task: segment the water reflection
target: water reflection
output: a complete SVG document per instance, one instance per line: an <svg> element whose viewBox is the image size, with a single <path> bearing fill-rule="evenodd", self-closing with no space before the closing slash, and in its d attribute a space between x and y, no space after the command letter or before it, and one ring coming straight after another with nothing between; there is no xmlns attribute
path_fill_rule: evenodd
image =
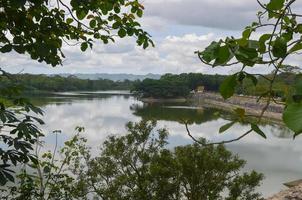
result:
<svg viewBox="0 0 302 200"><path fill-rule="evenodd" d="M195 137L204 137L212 141L219 141L238 137L241 134L249 129L248 124L236 124L224 134L218 134L218 129L234 117L230 113L222 112L216 109L187 107L189 105L169 104L156 104L150 105L144 104L128 94L121 95L105 94L97 93L85 95L74 93L72 95L64 93L55 96L41 97L37 97L33 98L36 104L41 106L45 112L44 120L47 124L42 127L47 135L46 140L50 148L54 141L54 136L50 133L54 130L62 130L63 134L60 137L59 145L62 145L67 138L74 134L74 128L77 126L84 126L86 130L85 134L90 144L94 147L98 147L107 136L111 134L121 134L125 132L124 124L130 121L138 121L141 119L158 119L158 128L167 128L170 133L170 146L181 145L185 145L193 141L187 136L184 125L179 122L184 119L191 121L190 130ZM260 189L263 194L268 195L277 191L282 187L282 183L296 179L302 178L302 155L301 136L293 141L290 132L280 125L262 124L261 128L268 135L268 139L266 140L256 134L252 134L238 142L228 145L229 149L238 154L247 161L246 170L254 169L265 174L266 178Z"/></svg>
<svg viewBox="0 0 302 200"><path fill-rule="evenodd" d="M216 120L220 118L218 112L218 110L214 110L202 108L195 108L193 109L189 107L175 106L177 105L171 106L170 106L159 104L154 104L150 105L146 104L142 105L138 104L133 104L130 108L133 112L133 114L142 118L143 119L153 119L167 121L178 122L187 121L191 123L192 124L200 124L204 123L208 121Z"/></svg>

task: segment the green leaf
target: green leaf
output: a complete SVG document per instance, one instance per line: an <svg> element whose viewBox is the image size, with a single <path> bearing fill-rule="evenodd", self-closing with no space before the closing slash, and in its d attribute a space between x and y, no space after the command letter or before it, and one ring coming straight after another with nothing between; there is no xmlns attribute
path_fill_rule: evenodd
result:
<svg viewBox="0 0 302 200"><path fill-rule="evenodd" d="M246 74L246 78L250 79L256 87L256 84L257 86L258 80L255 76L250 74Z"/></svg>
<svg viewBox="0 0 302 200"><path fill-rule="evenodd" d="M271 35L272 34L263 34L259 39L259 46L258 50L261 54L265 53L266 49L266 47L265 42L270 39Z"/></svg>
<svg viewBox="0 0 302 200"><path fill-rule="evenodd" d="M113 22L112 27L114 29L118 29L121 25L122 24L118 21L114 23Z"/></svg>
<svg viewBox="0 0 302 200"><path fill-rule="evenodd" d="M20 7L24 6L24 5L26 2L26 0L12 0L10 1L12 5L13 4L15 6Z"/></svg>
<svg viewBox="0 0 302 200"><path fill-rule="evenodd" d="M237 85L237 81L236 74L229 76L226 78L225 79L222 83L220 87L220 93L224 99L230 98L234 94L235 88Z"/></svg>
<svg viewBox="0 0 302 200"><path fill-rule="evenodd" d="M298 51L302 49L302 43L298 42L300 43L297 43L290 49L288 53L292 53Z"/></svg>
<svg viewBox="0 0 302 200"><path fill-rule="evenodd" d="M229 123L228 123L220 127L219 132L219 133L223 133L224 132L234 125L236 122L231 122Z"/></svg>
<svg viewBox="0 0 302 200"><path fill-rule="evenodd" d="M296 136L302 133L302 104L300 103L292 103L288 105L287 106L283 113L283 120L287 127L291 129L291 130L295 132L295 136Z"/></svg>
<svg viewBox="0 0 302 200"><path fill-rule="evenodd" d="M9 181L14 182L14 177L9 173L5 171L3 171L4 174Z"/></svg>
<svg viewBox="0 0 302 200"><path fill-rule="evenodd" d="M149 45L148 41L146 40L143 44L143 49L146 49Z"/></svg>
<svg viewBox="0 0 302 200"><path fill-rule="evenodd" d="M24 39L20 36L16 36L13 38L13 42L16 44L22 44L23 40Z"/></svg>
<svg viewBox="0 0 302 200"><path fill-rule="evenodd" d="M293 101L296 103L301 103L302 101L302 95L298 94L296 94L292 96Z"/></svg>
<svg viewBox="0 0 302 200"><path fill-rule="evenodd" d="M71 24L74 20L71 18L67 18L66 21L67 24Z"/></svg>
<svg viewBox="0 0 302 200"><path fill-rule="evenodd" d="M218 50L220 46L220 42L214 42L216 41L212 42L208 47L207 46L203 52L201 52L202 57L206 62L210 62L215 59L217 58L217 56Z"/></svg>
<svg viewBox="0 0 302 200"><path fill-rule="evenodd" d="M238 74L238 78L237 79L240 84L242 84L243 81L245 77L246 76L244 72L239 72Z"/></svg>
<svg viewBox="0 0 302 200"><path fill-rule="evenodd" d="M1 53L6 53L11 51L12 49L12 45L6 44L8 45L5 45L0 49Z"/></svg>
<svg viewBox="0 0 302 200"><path fill-rule="evenodd" d="M238 117L242 119L244 118L245 114L245 109L239 108L237 108L234 110Z"/></svg>
<svg viewBox="0 0 302 200"><path fill-rule="evenodd" d="M298 24L295 30L296 30L296 32L302 33L302 24Z"/></svg>
<svg viewBox="0 0 302 200"><path fill-rule="evenodd" d="M239 38L241 39L237 39L236 41L239 46L246 46L248 44L248 40L244 38Z"/></svg>
<svg viewBox="0 0 302 200"><path fill-rule="evenodd" d="M251 27L247 27L243 32L242 34L242 38L247 39L249 38L253 30Z"/></svg>
<svg viewBox="0 0 302 200"><path fill-rule="evenodd" d="M114 8L114 12L116 13L120 13L121 9L120 11L120 7L116 6Z"/></svg>
<svg viewBox="0 0 302 200"><path fill-rule="evenodd" d="M218 53L217 57L213 65L214 66L222 65L227 63L231 58L231 54L229 50L228 46L225 45L220 47L219 46Z"/></svg>
<svg viewBox="0 0 302 200"><path fill-rule="evenodd" d="M136 7L132 7L131 9L131 13L136 13L136 12L138 8Z"/></svg>
<svg viewBox="0 0 302 200"><path fill-rule="evenodd" d="M50 168L49 166L45 166L43 169L44 174L45 173L49 173L51 169Z"/></svg>
<svg viewBox="0 0 302 200"><path fill-rule="evenodd" d="M293 32L292 31L288 31L286 32L281 35L282 39L283 37L285 41L288 42L292 40L293 38Z"/></svg>
<svg viewBox="0 0 302 200"><path fill-rule="evenodd" d="M45 44L41 44L40 46L39 44L38 51L39 55L43 56L47 56L49 54L49 50L50 50L48 46Z"/></svg>
<svg viewBox="0 0 302 200"><path fill-rule="evenodd" d="M278 37L274 42L272 50L273 56L278 58L282 58L286 56L287 52L287 44L285 39L281 37Z"/></svg>
<svg viewBox="0 0 302 200"><path fill-rule="evenodd" d="M83 42L81 45L81 51L83 51L83 52L87 50L88 46L87 42Z"/></svg>
<svg viewBox="0 0 302 200"><path fill-rule="evenodd" d="M118 32L119 37L124 38L125 37L127 33L125 29L120 29Z"/></svg>
<svg viewBox="0 0 302 200"><path fill-rule="evenodd" d="M295 93L296 94L302 95L302 75L300 74L296 76L294 85Z"/></svg>
<svg viewBox="0 0 302 200"><path fill-rule="evenodd" d="M285 0L271 0L267 5L268 10L278 10L282 9Z"/></svg>
<svg viewBox="0 0 302 200"><path fill-rule="evenodd" d="M24 46L20 45L17 45L13 46L13 48L17 53L24 54L25 50ZM42 47L38 46L38 50L39 49Z"/></svg>
<svg viewBox="0 0 302 200"><path fill-rule="evenodd" d="M7 183L7 179L6 178L0 169L0 185L3 186Z"/></svg>
<svg viewBox="0 0 302 200"><path fill-rule="evenodd" d="M264 132L255 124L251 124L251 126L252 130L261 136L266 139L267 138Z"/></svg>
<svg viewBox="0 0 302 200"><path fill-rule="evenodd" d="M76 13L76 15L79 20L83 20L86 16L88 13L86 10L80 9L82 10L77 10Z"/></svg>
<svg viewBox="0 0 302 200"><path fill-rule="evenodd" d="M245 47L240 46L236 52L235 51L235 55L238 61L242 62L244 65L251 66L255 65L255 64L258 59L258 55L257 50L253 48Z"/></svg>
<svg viewBox="0 0 302 200"><path fill-rule="evenodd" d="M94 28L96 25L96 20L92 19L94 20L91 20L89 24L91 28Z"/></svg>
<svg viewBox="0 0 302 200"><path fill-rule="evenodd" d="M139 9L137 11L137 15L138 17L142 17L143 15L143 10Z"/></svg>
<svg viewBox="0 0 302 200"><path fill-rule="evenodd" d="M38 159L37 158L33 156L29 156L29 157L33 164L38 165L39 163Z"/></svg>

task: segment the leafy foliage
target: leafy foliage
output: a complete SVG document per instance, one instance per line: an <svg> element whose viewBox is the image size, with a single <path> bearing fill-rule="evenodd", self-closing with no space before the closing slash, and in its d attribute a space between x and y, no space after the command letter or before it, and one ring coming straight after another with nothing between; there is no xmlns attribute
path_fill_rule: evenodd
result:
<svg viewBox="0 0 302 200"><path fill-rule="evenodd" d="M36 141L38 137L43 136L40 130L37 126L37 124L43 124L43 121L36 116L36 114L41 115L43 114L41 110L33 105L25 99L20 96L22 87L17 82L13 82L9 85L1 85L0 88L0 139L1 143L0 154L0 158L1 162L0 167L0 185L4 185L8 181L15 181L12 175L13 171L10 169L11 165L15 166L19 163L26 163L30 161L36 162L36 158L31 152L32 146ZM3 72L3 73L0 77L0 82L6 76L10 77L7 73Z"/></svg>
<svg viewBox="0 0 302 200"><path fill-rule="evenodd" d="M128 134L121 136L110 136L103 144L99 153L94 157L86 143L86 139L78 134L65 143L64 147L60 150L62 159L56 160L51 152L46 152L39 160L38 164L31 165L33 169L37 170L37 175L24 171L18 176L19 184L1 192L2 198L8 193L12 194L7 199L90 199L148 199L191 199L195 200L204 199L236 199L249 200L262 199L259 193L255 192L255 188L259 185L262 175L255 172L240 174L239 170L243 167L245 162L227 150L223 145L203 147L197 144L176 147L172 150L166 147L168 134L166 130L162 129L155 132L154 129L157 124L153 121L142 121L138 123L127 123ZM223 190L226 195L222 196Z"/></svg>
<svg viewBox="0 0 302 200"><path fill-rule="evenodd" d="M160 79L161 80L146 79L141 82L137 82L134 86L133 91L134 89L135 93L143 97L165 98L181 97L185 97L189 94L190 90L187 86L183 85L183 82L175 80L172 81Z"/></svg>
<svg viewBox="0 0 302 200"><path fill-rule="evenodd" d="M146 79L140 82L135 83L133 89L136 93L143 97L167 98L180 97L185 97L189 95L190 91L197 89L198 86L204 86L206 90L211 91L217 91L221 82L226 77L222 75L205 75L197 73L190 73L188 74L184 73L179 75L170 74L166 74L162 76L159 80Z"/></svg>
<svg viewBox="0 0 302 200"><path fill-rule="evenodd" d="M148 33L141 29L137 19L142 17L144 7L136 0L120 0L100 1L94 0L90 1L82 0L72 0L68 1L58 0L55 5L49 0L23 0L19 1L14 0L10 1L1 1L0 6L1 10L0 15L1 20L0 25L0 52L7 53L13 50L18 53L22 54L27 53L31 56L31 58L40 62L45 62L54 66L62 64L62 59L65 58L62 48L64 42L70 44L66 41L75 41L80 44L81 51L85 51L88 47L92 48L94 40L102 41L105 44L111 41L115 41L115 35L121 38L128 36L136 38L137 44L145 48L153 44Z"/></svg>
<svg viewBox="0 0 302 200"><path fill-rule="evenodd" d="M116 37L123 38L127 36L136 38L137 44L146 48L150 45L154 46L152 41L148 33L141 29L137 19L142 17L144 7L136 0L117 0L103 1L93 0L89 1L83 0L71 0L69 1L57 0L55 4L49 0L11 0L9 1L0 1L0 52L4 54L14 51L19 54L28 54L31 59L46 63L55 66L62 64L62 60L65 56L62 50L64 41L67 45L73 45L68 42L75 42L80 45L81 50L85 51L93 46L93 42L97 40L106 44L111 41L114 42ZM31 115L33 113L38 114L42 114L41 110L33 105L25 99L20 98L21 87L12 80L5 84L1 84L0 91L1 96L0 101L0 141L5 145L0 150L0 184L5 184L8 180L13 181L12 170L8 169L10 164L25 163L31 159L34 163L35 159L30 152L38 137L42 135L36 124L44 123L38 118ZM1 76L1 81L8 80L3 76ZM3 75L8 75L2 69Z"/></svg>
<svg viewBox="0 0 302 200"><path fill-rule="evenodd" d="M189 95L189 91L196 90L199 86L203 86L205 91L212 92L220 92L225 99L229 98L235 94L241 94L255 96L262 96L267 93L271 83L268 80L274 75L270 74L262 75L255 75L245 72L240 72L231 76L223 75L212 75L197 73L185 73L177 75L175 74L166 74L162 76L160 80L153 80L149 79L142 81L135 82L133 86L132 90L141 96L146 97L150 97L170 98ZM291 91L290 87L300 79L294 76L296 75L292 70L297 70L295 68L288 72L284 72L276 75L274 83L272 86L274 93L271 95L278 100L277 98L281 98L281 100L285 100L287 98L287 94ZM299 98L299 95L295 96Z"/></svg>
<svg viewBox="0 0 302 200"><path fill-rule="evenodd" d="M17 79L21 86L22 84L24 87L24 92L30 93L34 93L36 91L54 92L67 91L85 91L108 90L130 90L133 84L133 81L126 80L122 81L114 81L106 79L91 80L87 79L80 79L73 76L66 77L62 77L58 75L54 76L41 75L21 74L12 75L16 81ZM0 82L4 85L9 85L13 80L7 78L3 78Z"/></svg>
<svg viewBox="0 0 302 200"><path fill-rule="evenodd" d="M287 62L289 57L301 52L302 48L301 40L302 26L300 18L302 17L299 13L294 13L291 8L295 6L299 2L295 0L271 0L266 4L257 1L263 10L257 13L258 20L245 28L240 38L228 37L212 43L202 51L196 52L200 59L203 63L214 67L219 66L241 65L242 69L238 72L228 77L223 83L220 89L221 95L225 98L231 97L234 93L234 88L243 83L246 79L250 79L256 87L259 87L258 77L265 79L266 85L261 85L261 92L259 96L266 99L267 104L259 115L259 122L271 101L276 101L276 96L282 96L286 105L283 118L286 125L295 132L295 136L302 134L300 115L302 109L300 94L293 83L281 88L277 83L279 74L282 80L282 74L286 74L289 70L293 72L294 67L290 66ZM265 76L261 74L248 74L246 69L259 65L265 68L269 67L273 70L270 76ZM261 130L252 125L252 130L263 136ZM261 33L261 36L254 36L254 33ZM298 81L299 74L293 80ZM283 81L286 82L285 78Z"/></svg>

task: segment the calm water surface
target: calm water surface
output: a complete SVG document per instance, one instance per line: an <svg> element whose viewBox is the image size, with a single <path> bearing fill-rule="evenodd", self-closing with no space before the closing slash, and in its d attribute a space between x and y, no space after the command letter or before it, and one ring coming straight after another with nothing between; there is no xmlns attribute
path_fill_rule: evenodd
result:
<svg viewBox="0 0 302 200"><path fill-rule="evenodd" d="M43 129L47 135L46 142L48 148L51 148L55 140L52 131L61 129L62 133L59 137L59 144L62 145L64 141L74 135L74 130L76 126L84 126L86 130L84 134L88 139L90 145L97 148L108 135L125 133L125 124L130 121L138 121L142 119L158 119L158 128L167 128L170 133L169 142L171 147L178 145L192 144L192 140L187 136L184 125L178 122L184 119L188 120L193 123L190 127L191 133L196 137L204 137L212 141L217 141L235 138L249 129L249 126L244 124L237 124L230 129L227 133L222 134L218 134L218 128L232 119L232 115L215 109L203 108L198 108L188 105L150 105L144 104L126 92L108 91L104 92L59 93L55 96L34 98L35 104L40 105L45 112L44 120L46 124ZM282 183L302 178L302 137L292 141L292 135L288 130L278 125L264 124L260 126L268 136L267 141L255 134L252 134L238 142L227 145L228 149L239 155L243 159L247 160L247 164L244 170L254 170L261 172L265 175L265 179L259 190L266 196L276 192L283 188Z"/></svg>

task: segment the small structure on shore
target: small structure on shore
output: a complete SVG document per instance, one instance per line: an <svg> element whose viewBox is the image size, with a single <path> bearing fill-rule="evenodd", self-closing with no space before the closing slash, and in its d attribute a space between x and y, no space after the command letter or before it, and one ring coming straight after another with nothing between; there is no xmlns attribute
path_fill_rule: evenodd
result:
<svg viewBox="0 0 302 200"><path fill-rule="evenodd" d="M195 90L196 93L203 93L205 88L204 86L200 85L201 86L197 86Z"/></svg>

